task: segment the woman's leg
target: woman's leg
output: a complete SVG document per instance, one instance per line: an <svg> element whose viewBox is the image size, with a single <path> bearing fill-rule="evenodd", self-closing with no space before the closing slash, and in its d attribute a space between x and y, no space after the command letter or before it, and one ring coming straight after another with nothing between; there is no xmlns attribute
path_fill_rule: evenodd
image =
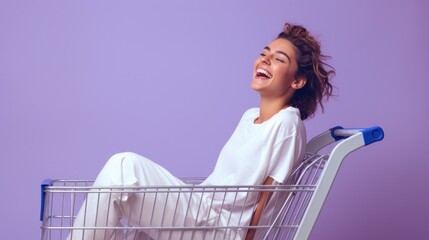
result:
<svg viewBox="0 0 429 240"><path fill-rule="evenodd" d="M119 225L121 218L126 220L127 224L133 226L157 226L178 224L182 225L190 221L196 221L196 210L191 208L188 212L188 204L194 205L200 200L198 194L182 193L136 193L132 194L129 192L123 193L111 191L107 193L102 193L95 187L128 186L153 186L158 185L183 186L185 184L159 165L143 157L133 153L121 153L113 156L106 164L98 176L94 184L95 189L88 193L86 200L79 211L74 223L74 228L83 227L115 227ZM69 239L75 240L90 239L109 239L114 238L116 233L112 230L78 230L72 230ZM146 233L155 238L159 234L154 231Z"/></svg>

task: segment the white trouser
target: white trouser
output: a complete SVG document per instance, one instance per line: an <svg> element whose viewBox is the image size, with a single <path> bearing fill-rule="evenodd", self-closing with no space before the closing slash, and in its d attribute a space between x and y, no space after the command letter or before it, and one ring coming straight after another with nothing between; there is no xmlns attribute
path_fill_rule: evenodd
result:
<svg viewBox="0 0 429 240"><path fill-rule="evenodd" d="M201 199L201 194L195 193L176 193L158 193L155 197L155 193L101 193L94 189L87 196L74 222L74 228L68 238L74 240L93 239L97 240L106 239L119 239L128 238L121 235L120 231L110 230L80 230L79 227L114 227L121 226L121 221L125 219L128 226L148 226L152 227L163 226L181 226L210 225L215 222L216 214L211 211L210 215L205 199ZM130 186L147 186L162 185L182 186L186 184L157 164L139 155L132 153L119 153L110 158L96 179L93 187ZM152 230L139 233L140 239L150 237L154 239L190 239L193 234L195 239L203 239L198 234L208 235L207 232L184 232L179 231L171 232L160 232Z"/></svg>

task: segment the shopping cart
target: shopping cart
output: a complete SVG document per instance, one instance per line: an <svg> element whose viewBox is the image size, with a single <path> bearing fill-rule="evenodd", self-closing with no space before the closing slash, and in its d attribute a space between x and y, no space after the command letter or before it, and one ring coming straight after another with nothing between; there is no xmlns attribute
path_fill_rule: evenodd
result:
<svg viewBox="0 0 429 240"><path fill-rule="evenodd" d="M256 230L255 239L289 239L302 240L308 238L343 159L350 153L362 147L383 139L384 135L383 130L379 127L374 127L363 129L347 129L337 126L315 137L308 142L304 160L287 179L286 184L268 186L264 185L246 186L198 186L205 178L184 178L185 186L115 187L92 187L93 181L83 180L44 180L41 186L41 211L40 215L42 235L41 240L58 240L67 239L70 233L78 230L83 231L114 232L113 236L105 239L233 239L241 239L251 227ZM79 209L89 194L142 194L148 198L155 198L155 202L162 205L166 199L178 199L183 196L198 195L203 202L204 196L215 196L224 198L236 197L240 194L249 195L263 192L271 192L271 197L263 213L258 226L244 226L232 221L222 222L214 220L211 225L185 224L171 224L163 220L174 219L177 210L188 213L189 209L164 209L162 216L147 216L161 218L162 225L156 225L134 226L127 223L126 219L122 219L118 226L77 227L73 224ZM320 150L334 142L338 142L329 154L319 154ZM240 210L240 203L231 207ZM221 209L216 211L229 210L221 204ZM135 214L143 214L138 209ZM190 209L197 212L199 209Z"/></svg>

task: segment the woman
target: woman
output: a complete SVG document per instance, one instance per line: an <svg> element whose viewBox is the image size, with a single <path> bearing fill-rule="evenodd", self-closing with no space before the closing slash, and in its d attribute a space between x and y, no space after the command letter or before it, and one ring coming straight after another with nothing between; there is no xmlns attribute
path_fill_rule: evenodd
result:
<svg viewBox="0 0 429 240"><path fill-rule="evenodd" d="M275 40L265 47L254 65L254 72L251 87L260 94L260 108L252 108L245 112L233 134L220 153L215 169L201 185L205 186L218 185L267 185L283 183L297 163L302 160L306 143L306 133L302 121L313 115L319 105L323 108L322 100L324 96L329 97L332 93L332 86L329 82L334 73L333 69L323 61L327 58L321 54L319 42L303 27L286 23L284 29ZM254 226L258 224L264 207L270 198L270 194L264 193L216 194L183 194L179 196L160 194L156 196L148 194L89 194L74 223L74 227L116 226L120 223L119 219L126 219L129 226L211 226L215 225L228 226ZM155 163L134 153L120 153L111 158L97 177L94 186L143 186L164 185L182 186L186 184ZM181 232L164 234L156 231L143 232L140 237L182 239L201 239L205 236L208 240L218 237L230 239L253 239L255 232L253 228L248 231L232 229L223 232L215 231L186 233ZM74 230L69 238L74 239L110 239L120 233L112 231L91 231ZM174 213L163 214L163 207L174 209Z"/></svg>

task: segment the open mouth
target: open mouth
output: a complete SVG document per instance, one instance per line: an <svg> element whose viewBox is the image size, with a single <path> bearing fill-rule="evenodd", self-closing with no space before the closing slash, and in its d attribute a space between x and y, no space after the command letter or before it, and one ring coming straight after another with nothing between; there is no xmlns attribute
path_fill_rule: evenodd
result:
<svg viewBox="0 0 429 240"><path fill-rule="evenodd" d="M265 70L260 68L259 67L256 71L256 76L263 79L270 79L272 78L272 74Z"/></svg>

